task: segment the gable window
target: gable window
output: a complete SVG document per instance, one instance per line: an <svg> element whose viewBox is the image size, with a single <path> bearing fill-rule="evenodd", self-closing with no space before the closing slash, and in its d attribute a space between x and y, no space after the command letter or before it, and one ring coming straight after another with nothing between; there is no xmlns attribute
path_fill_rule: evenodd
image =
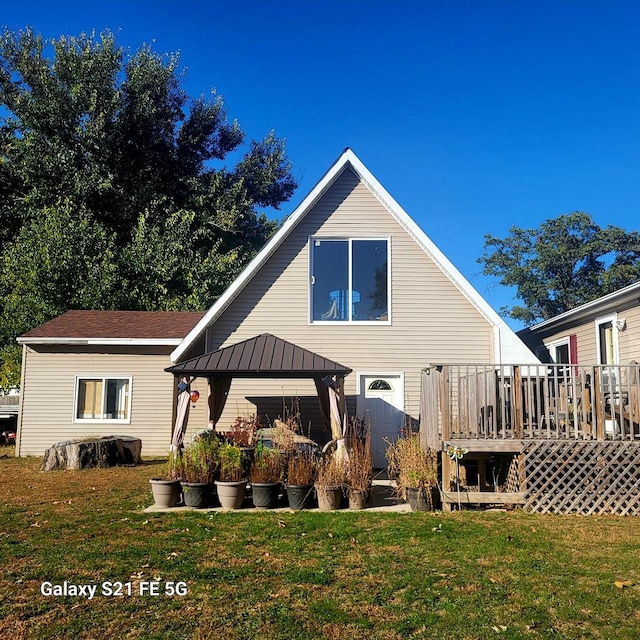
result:
<svg viewBox="0 0 640 640"><path fill-rule="evenodd" d="M311 322L389 322L389 263L389 241L385 239L330 239L312 238L311 243L310 281L311 285Z"/></svg>
<svg viewBox="0 0 640 640"><path fill-rule="evenodd" d="M75 420L104 420L125 422L129 420L130 414L130 398L131 378L77 378Z"/></svg>

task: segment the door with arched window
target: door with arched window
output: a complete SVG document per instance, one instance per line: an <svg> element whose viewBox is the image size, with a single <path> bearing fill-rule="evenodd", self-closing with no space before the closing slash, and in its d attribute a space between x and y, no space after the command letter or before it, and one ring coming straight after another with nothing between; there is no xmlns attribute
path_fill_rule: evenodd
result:
<svg viewBox="0 0 640 640"><path fill-rule="evenodd" d="M360 373L358 379L359 386L358 405L358 417L365 419L365 423L371 427L371 446L374 465L378 468L383 468L387 466L387 461L385 455L387 441L392 441L397 438L404 420L404 377L402 373L385 374L369 373Z"/></svg>

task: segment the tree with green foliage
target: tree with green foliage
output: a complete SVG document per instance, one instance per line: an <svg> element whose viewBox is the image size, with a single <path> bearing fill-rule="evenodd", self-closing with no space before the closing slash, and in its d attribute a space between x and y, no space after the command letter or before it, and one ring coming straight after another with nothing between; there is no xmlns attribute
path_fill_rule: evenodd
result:
<svg viewBox="0 0 640 640"><path fill-rule="evenodd" d="M640 276L640 232L630 231L612 225L602 228L594 223L589 213L575 212L545 221L536 229L524 229L512 225L509 237L502 239L486 234L485 239L485 254L477 261L484 265L483 274L500 278L500 284L516 288L518 297L524 304L501 310L511 317L529 324L552 317L637 281Z"/></svg>
<svg viewBox="0 0 640 640"><path fill-rule="evenodd" d="M266 217L264 208L278 208L292 196L297 185L282 141L271 132L262 141L246 141L238 122L229 120L222 99L215 95L190 99L181 87L183 77L177 56L156 54L148 45L129 55L110 32L46 40L29 28L16 34L5 29L0 38L0 333L0 387L16 377L15 336L69 309L195 310L209 307L276 229L277 224Z"/></svg>

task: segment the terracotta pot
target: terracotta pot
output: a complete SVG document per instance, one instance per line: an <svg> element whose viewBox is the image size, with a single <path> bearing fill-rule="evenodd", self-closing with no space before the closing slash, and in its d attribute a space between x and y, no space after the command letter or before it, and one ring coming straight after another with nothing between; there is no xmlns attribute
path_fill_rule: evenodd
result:
<svg viewBox="0 0 640 640"><path fill-rule="evenodd" d="M242 505L244 500L246 488L246 480L244 480L233 482L224 482L216 479L215 484L217 488L218 498L222 507L228 510L239 509Z"/></svg>

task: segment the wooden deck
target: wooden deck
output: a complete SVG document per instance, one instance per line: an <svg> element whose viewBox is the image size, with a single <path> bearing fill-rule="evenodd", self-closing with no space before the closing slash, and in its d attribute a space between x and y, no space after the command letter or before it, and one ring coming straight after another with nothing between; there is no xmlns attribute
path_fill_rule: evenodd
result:
<svg viewBox="0 0 640 640"><path fill-rule="evenodd" d="M466 441L471 447L497 451L495 442L502 443L504 451L514 449L512 442L542 439L565 440L614 440L629 441L640 440L640 366L634 363L627 365L474 365L447 364L431 365L422 372L422 401L423 431L426 444L438 450L443 442Z"/></svg>
<svg viewBox="0 0 640 640"><path fill-rule="evenodd" d="M460 505L484 504L523 505L533 511L565 513L615 513L640 515L640 405L640 365L632 363L626 365L517 365L437 364L424 368L422 378L421 433L424 445L442 452L443 506L449 508L458 503L457 482L462 486ZM448 445L466 450L459 468L460 478L456 477L454 464L446 453Z"/></svg>

